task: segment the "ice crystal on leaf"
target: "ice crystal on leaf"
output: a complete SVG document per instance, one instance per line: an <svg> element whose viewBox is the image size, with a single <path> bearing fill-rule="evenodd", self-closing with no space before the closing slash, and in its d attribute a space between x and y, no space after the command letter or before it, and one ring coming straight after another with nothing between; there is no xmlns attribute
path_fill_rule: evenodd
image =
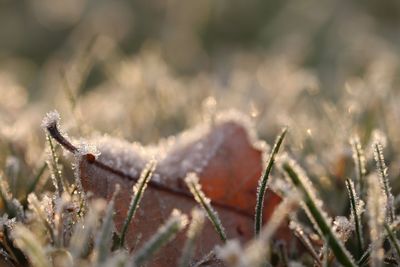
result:
<svg viewBox="0 0 400 267"><path fill-rule="evenodd" d="M211 131L216 127L223 127L224 124L233 123L241 126L245 130L251 144L256 150L261 150L265 159L268 159L268 145L257 138L254 125L249 117L235 110L230 110L224 112L216 113L214 124L206 123L202 123L176 136L172 136L161 140L156 144L144 146L136 142L132 143L108 136L95 137L88 142L95 143L100 153L99 160L108 165L121 170L133 177L138 177L147 162L154 158L158 162L153 179L158 182L167 183L167 181L159 179L170 177L184 177L191 172L199 173L206 167L217 152L224 140L226 131Z"/></svg>

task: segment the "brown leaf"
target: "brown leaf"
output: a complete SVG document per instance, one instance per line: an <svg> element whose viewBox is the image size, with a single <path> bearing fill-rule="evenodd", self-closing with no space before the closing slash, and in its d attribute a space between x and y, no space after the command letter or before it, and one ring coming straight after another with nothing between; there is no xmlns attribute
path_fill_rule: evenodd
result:
<svg viewBox="0 0 400 267"><path fill-rule="evenodd" d="M142 245L168 217L173 208L178 208L183 212L189 214L192 208L197 205L183 181L188 172L196 172L200 178L200 182L205 193L212 201L213 206L218 212L227 233L228 238L237 238L243 242L253 237L254 222L253 218L255 208L257 183L262 171L262 150L256 147L251 140L249 129L237 120L231 119L220 119L213 125L202 125L171 140L165 141L156 148L146 148L161 154L152 154L157 156L158 165L141 202L140 206L128 230L127 242L130 248L134 250ZM127 211L132 195L132 188L147 160L148 154L143 153L144 148L139 145L109 138L104 138L96 141L101 153L97 160L91 153L81 157L79 163L79 173L84 190L93 192L95 197L111 198L116 184L122 185L122 189L116 200L116 211L115 222L117 229L121 228L126 217ZM175 266L180 254L186 236L182 232L174 242L160 251L149 266ZM197 245L196 258L199 259L213 249L216 244L222 244L211 224L207 222ZM268 189L263 212L265 221L269 218L276 205L281 201L280 197ZM64 140L60 142L70 151L73 146ZM72 152L77 152L76 147Z"/></svg>

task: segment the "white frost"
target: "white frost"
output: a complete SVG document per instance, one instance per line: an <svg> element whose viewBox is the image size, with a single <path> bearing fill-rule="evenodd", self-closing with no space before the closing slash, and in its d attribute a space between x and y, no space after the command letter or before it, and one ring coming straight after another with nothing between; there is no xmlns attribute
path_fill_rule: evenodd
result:
<svg viewBox="0 0 400 267"><path fill-rule="evenodd" d="M60 115L57 110L55 110L47 113L45 117L43 118L41 126L44 129L46 129L52 125L58 125L58 124L60 120Z"/></svg>
<svg viewBox="0 0 400 267"><path fill-rule="evenodd" d="M257 138L255 128L250 118L237 111L229 111L216 114L214 120L213 124L205 122L178 135L163 139L156 144L144 146L138 143L132 143L108 136L99 137L89 140L95 144L101 154L98 159L103 163L123 171L127 174L134 177L138 177L145 166L151 159L155 159L158 163L156 170L152 179L158 182L168 183L165 180L161 181L161 178L172 178L179 177L184 178L188 173L193 172L199 174L208 165L210 161L215 155L229 133L229 129L219 131L214 129L222 126L226 123L232 122L240 126L245 130L250 143L255 149L260 150L267 155L268 145Z"/></svg>

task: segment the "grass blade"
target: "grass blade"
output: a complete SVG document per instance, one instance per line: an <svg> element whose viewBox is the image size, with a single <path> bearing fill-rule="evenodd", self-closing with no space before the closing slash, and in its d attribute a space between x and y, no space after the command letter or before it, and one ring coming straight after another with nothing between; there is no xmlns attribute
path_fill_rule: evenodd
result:
<svg viewBox="0 0 400 267"><path fill-rule="evenodd" d="M363 247L364 249L362 230L361 216L362 210L361 201L358 197L355 190L353 182L349 179L345 181L350 201L351 211L352 217L354 220L355 230L357 238L358 257L362 257Z"/></svg>
<svg viewBox="0 0 400 267"><path fill-rule="evenodd" d="M356 265L353 259L342 243L334 233L327 217L322 210L319 203L320 202L317 198L311 183L304 173L305 172L292 161L288 159L283 159L282 168L292 182L295 187L303 194L303 201L310 214L317 225L319 230L322 235L328 238L328 243L333 252L337 259L343 266L350 267L355 267Z"/></svg>
<svg viewBox="0 0 400 267"><path fill-rule="evenodd" d="M364 188L363 183L366 172L365 161L364 151L363 151L360 140L358 136L355 136L350 139L350 143L352 148L352 153L353 159L355 166L356 180L356 191L361 197Z"/></svg>
<svg viewBox="0 0 400 267"><path fill-rule="evenodd" d="M122 227L121 233L119 242L120 240L119 246L122 247L124 246L126 234L128 229L128 227L138 208L143 195L148 183L151 178L156 167L156 162L152 159L145 167L142 172L138 181L135 185L133 189L134 193L128 211L127 216Z"/></svg>
<svg viewBox="0 0 400 267"><path fill-rule="evenodd" d="M296 221L292 220L289 225L289 227L293 232L296 237L297 237L304 247L309 253L313 258L317 264L318 265L320 265L320 259L317 252L315 250L310 240L305 233L302 226Z"/></svg>
<svg viewBox="0 0 400 267"><path fill-rule="evenodd" d="M50 158L47 162L47 164L51 172L51 176L53 183L54 187L56 188L57 196L60 197L65 190L65 185L63 179L61 170L58 161L58 157L56 153L54 145L49 134L46 134L46 139L49 145L50 151Z"/></svg>
<svg viewBox="0 0 400 267"><path fill-rule="evenodd" d="M257 199L255 215L255 235L258 236L260 232L262 225L262 214L264 202L265 193L267 188L267 184L269 177L271 171L275 161L275 157L278 152L281 145L287 132L287 128L284 128L281 133L276 139L275 143L273 147L267 163L267 166L263 174L260 178L257 193Z"/></svg>
<svg viewBox="0 0 400 267"><path fill-rule="evenodd" d="M212 207L210 203L210 199L206 197L204 193L201 189L201 185L200 185L198 176L194 173L190 173L185 179L185 181L195 199L205 211L207 215L207 216L213 225L219 236L221 240L225 243L227 239L226 235L225 230L219 218L218 214Z"/></svg>
<svg viewBox="0 0 400 267"><path fill-rule="evenodd" d="M394 202L394 198L391 192L391 188L389 182L387 171L387 167L385 163L383 152L383 146L377 140L373 145L374 152L374 156L376 163L376 165L380 180L381 184L382 191L383 191L386 197L386 215L389 222L389 223L393 223L395 219Z"/></svg>

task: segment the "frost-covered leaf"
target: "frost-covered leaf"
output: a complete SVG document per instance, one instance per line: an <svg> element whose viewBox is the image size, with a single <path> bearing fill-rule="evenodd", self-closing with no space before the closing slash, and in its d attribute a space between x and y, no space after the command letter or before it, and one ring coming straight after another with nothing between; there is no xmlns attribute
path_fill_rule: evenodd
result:
<svg viewBox="0 0 400 267"><path fill-rule="evenodd" d="M263 160L266 145L258 140L249 120L240 113L231 112L216 115L212 123L204 123L177 136L160 141L158 145L145 147L137 143L132 143L106 136L99 138L89 139L87 143L96 144L99 153L82 153L59 133L56 121L46 127L55 139L76 156L76 172L85 191L91 191L95 196L110 199L115 185L120 184L122 189L115 201L116 212L115 217L116 229L120 230L124 222L132 195L132 187L138 180L140 174L148 161L154 158L158 163L134 218L129 226L129 234L126 239L128 246L134 249L144 243L167 218L173 208L178 208L187 214L197 204L183 180L190 171L197 174L204 193L211 199L213 206L220 215L229 237L237 238L244 242L252 237L253 221L257 184L263 168ZM177 237L172 245L163 248L154 258L151 266L169 266L177 264L185 238L184 232ZM205 223L202 233L198 239L194 258L197 259L212 250L215 245L221 242L210 223ZM282 199L268 189L262 216L267 221L276 206ZM157 255L168 255L163 257Z"/></svg>

